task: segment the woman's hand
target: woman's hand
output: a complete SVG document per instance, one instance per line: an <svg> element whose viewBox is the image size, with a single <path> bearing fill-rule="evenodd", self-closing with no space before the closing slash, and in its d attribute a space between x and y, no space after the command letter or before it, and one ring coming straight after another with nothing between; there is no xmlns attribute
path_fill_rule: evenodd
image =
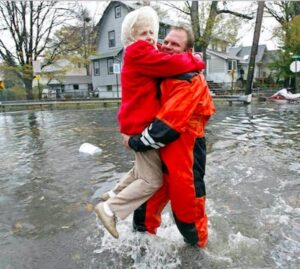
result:
<svg viewBox="0 0 300 269"><path fill-rule="evenodd" d="M130 136L129 136L125 134L121 133L123 140L123 144L126 148L130 149L130 148L128 143Z"/></svg>

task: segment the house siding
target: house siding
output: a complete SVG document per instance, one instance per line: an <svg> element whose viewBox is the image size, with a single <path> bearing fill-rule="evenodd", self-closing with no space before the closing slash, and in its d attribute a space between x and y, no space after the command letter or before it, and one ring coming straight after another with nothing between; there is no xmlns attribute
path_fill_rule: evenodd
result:
<svg viewBox="0 0 300 269"><path fill-rule="evenodd" d="M125 6L119 3L114 3L103 18L103 20L101 26L99 30L99 41L97 49L97 53L102 54L100 53L111 51L117 49L115 48L119 48L121 49L123 47L121 41L121 29L122 21L129 11ZM115 31L115 46L113 47L109 47L109 43L108 34L111 31ZM121 6L121 17L117 18L115 18L115 7L117 6Z"/></svg>
<svg viewBox="0 0 300 269"><path fill-rule="evenodd" d="M115 2L117 3L112 3L108 10L107 9L105 13L102 18L101 24L99 26L97 53L99 55L106 53L113 52L117 50L121 51L123 47L121 40L121 28L124 17L129 13L130 9L120 2ZM118 75L114 74L109 74L108 71L107 58L116 58L113 63L119 63L122 58L122 54L118 54L117 56L113 57L108 57L92 61L100 61L100 75L95 76L93 71L92 80L94 89L101 90L106 90L108 85L112 85L112 87L114 94L112 95L120 95L116 92L120 91L120 79ZM115 47L109 47L109 43L108 32L113 31L115 32ZM115 18L115 7L120 5L121 9L121 15L119 18ZM110 92L107 94L110 95Z"/></svg>
<svg viewBox="0 0 300 269"><path fill-rule="evenodd" d="M230 82L230 77L228 74L227 65L227 61L218 57L211 55L210 59L208 61L207 67L208 65L207 72L207 80L213 81L219 83Z"/></svg>
<svg viewBox="0 0 300 269"><path fill-rule="evenodd" d="M225 63L225 61L217 57L211 56L211 59L208 61L210 62L209 67L209 73L214 73L212 72L217 73L222 72L223 74L226 70L227 71Z"/></svg>
<svg viewBox="0 0 300 269"><path fill-rule="evenodd" d="M94 88L110 85L115 85L117 84L116 77L117 77L116 74L108 74L107 58L103 58L105 59L96 60L100 62L100 75L95 76L93 72L92 81ZM118 77L118 84L120 84L120 80ZM113 61L116 63L117 63L117 61ZM118 58L120 57L119 55Z"/></svg>

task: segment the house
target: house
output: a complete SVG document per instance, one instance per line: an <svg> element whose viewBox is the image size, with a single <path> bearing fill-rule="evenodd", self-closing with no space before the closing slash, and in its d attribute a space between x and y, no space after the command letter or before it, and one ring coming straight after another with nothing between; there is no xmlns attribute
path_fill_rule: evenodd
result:
<svg viewBox="0 0 300 269"><path fill-rule="evenodd" d="M237 80L239 71L238 62L240 59L239 57L233 56L229 54L225 51L218 51L210 49L207 49L206 76L207 81L212 81L216 83L230 83Z"/></svg>
<svg viewBox="0 0 300 269"><path fill-rule="evenodd" d="M207 61L207 81L213 81L217 83L226 83L236 82L241 76L241 71L242 69L244 81L247 77L248 69L251 51L251 46L246 47L234 47L221 51L215 48L215 50L211 49L207 49L208 60ZM270 75L271 71L268 65L275 59L270 55L274 55L273 51L268 51L266 45L259 45L255 61L254 79L259 80L266 78Z"/></svg>
<svg viewBox="0 0 300 269"><path fill-rule="evenodd" d="M80 62L74 63L67 59L60 59L54 63L42 69L42 81L39 83L46 85L50 91L55 91L57 99L58 98L70 97L75 98L85 98L89 96L92 89L92 81L91 76L87 76L87 71L84 65Z"/></svg>
<svg viewBox="0 0 300 269"><path fill-rule="evenodd" d="M89 96L92 90L91 77L86 75L82 76L73 75L71 76L63 76L57 79L53 79L48 82L48 86L49 90L54 90L56 93L56 97L59 98L85 98Z"/></svg>
<svg viewBox="0 0 300 269"><path fill-rule="evenodd" d="M119 72L122 64L123 50L123 46L121 42L121 27L124 17L131 11L142 6L138 3L134 4L126 2L115 1L111 1L104 11L104 12L97 26L98 30L98 39L96 55L90 57L92 64L92 76L93 90L96 91L99 98L110 98L121 97ZM170 26L171 25L167 22L160 23L159 38L163 38L166 34Z"/></svg>
<svg viewBox="0 0 300 269"><path fill-rule="evenodd" d="M272 71L268 68L268 64L272 62L272 60L270 56L270 52L268 50L266 45L259 45L258 48L256 56L255 63L254 78L257 79L265 78L269 76L271 72ZM238 62L239 66L243 68L245 71L245 76L247 76L248 67L250 58L251 50L252 46L246 46L248 47L229 48L228 53L233 57L237 57L241 59Z"/></svg>

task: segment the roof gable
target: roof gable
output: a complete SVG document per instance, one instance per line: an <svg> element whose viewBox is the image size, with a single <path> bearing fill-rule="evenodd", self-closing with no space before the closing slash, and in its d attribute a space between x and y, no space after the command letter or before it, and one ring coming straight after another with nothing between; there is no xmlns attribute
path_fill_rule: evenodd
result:
<svg viewBox="0 0 300 269"><path fill-rule="evenodd" d="M212 55L216 56L225 60L240 60L240 58L225 52L221 52L212 50L211 49L207 49L207 53Z"/></svg>
<svg viewBox="0 0 300 269"><path fill-rule="evenodd" d="M247 46L245 47L240 47L240 50L237 52L236 57L237 55L240 59L241 57L241 62L248 63L250 59L251 50L252 46ZM262 62L264 55L266 51L267 50L266 45L258 45L258 48L256 57L255 62L258 63Z"/></svg>
<svg viewBox="0 0 300 269"><path fill-rule="evenodd" d="M120 1L111 1L107 6L104 11L99 21L96 26L99 29L101 29L101 24L102 26L103 21L112 8L117 5L122 5L124 7L128 9L128 11L131 11L135 8L133 8L129 5L127 4L129 3L125 3Z"/></svg>

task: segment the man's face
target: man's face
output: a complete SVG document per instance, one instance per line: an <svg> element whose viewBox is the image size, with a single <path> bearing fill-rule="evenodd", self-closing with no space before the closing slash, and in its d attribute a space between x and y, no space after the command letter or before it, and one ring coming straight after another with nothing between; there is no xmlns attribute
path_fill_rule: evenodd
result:
<svg viewBox="0 0 300 269"><path fill-rule="evenodd" d="M165 38L161 48L162 48L162 51L169 53L180 53L186 51L187 38L187 34L185 31L181 30L171 30Z"/></svg>

